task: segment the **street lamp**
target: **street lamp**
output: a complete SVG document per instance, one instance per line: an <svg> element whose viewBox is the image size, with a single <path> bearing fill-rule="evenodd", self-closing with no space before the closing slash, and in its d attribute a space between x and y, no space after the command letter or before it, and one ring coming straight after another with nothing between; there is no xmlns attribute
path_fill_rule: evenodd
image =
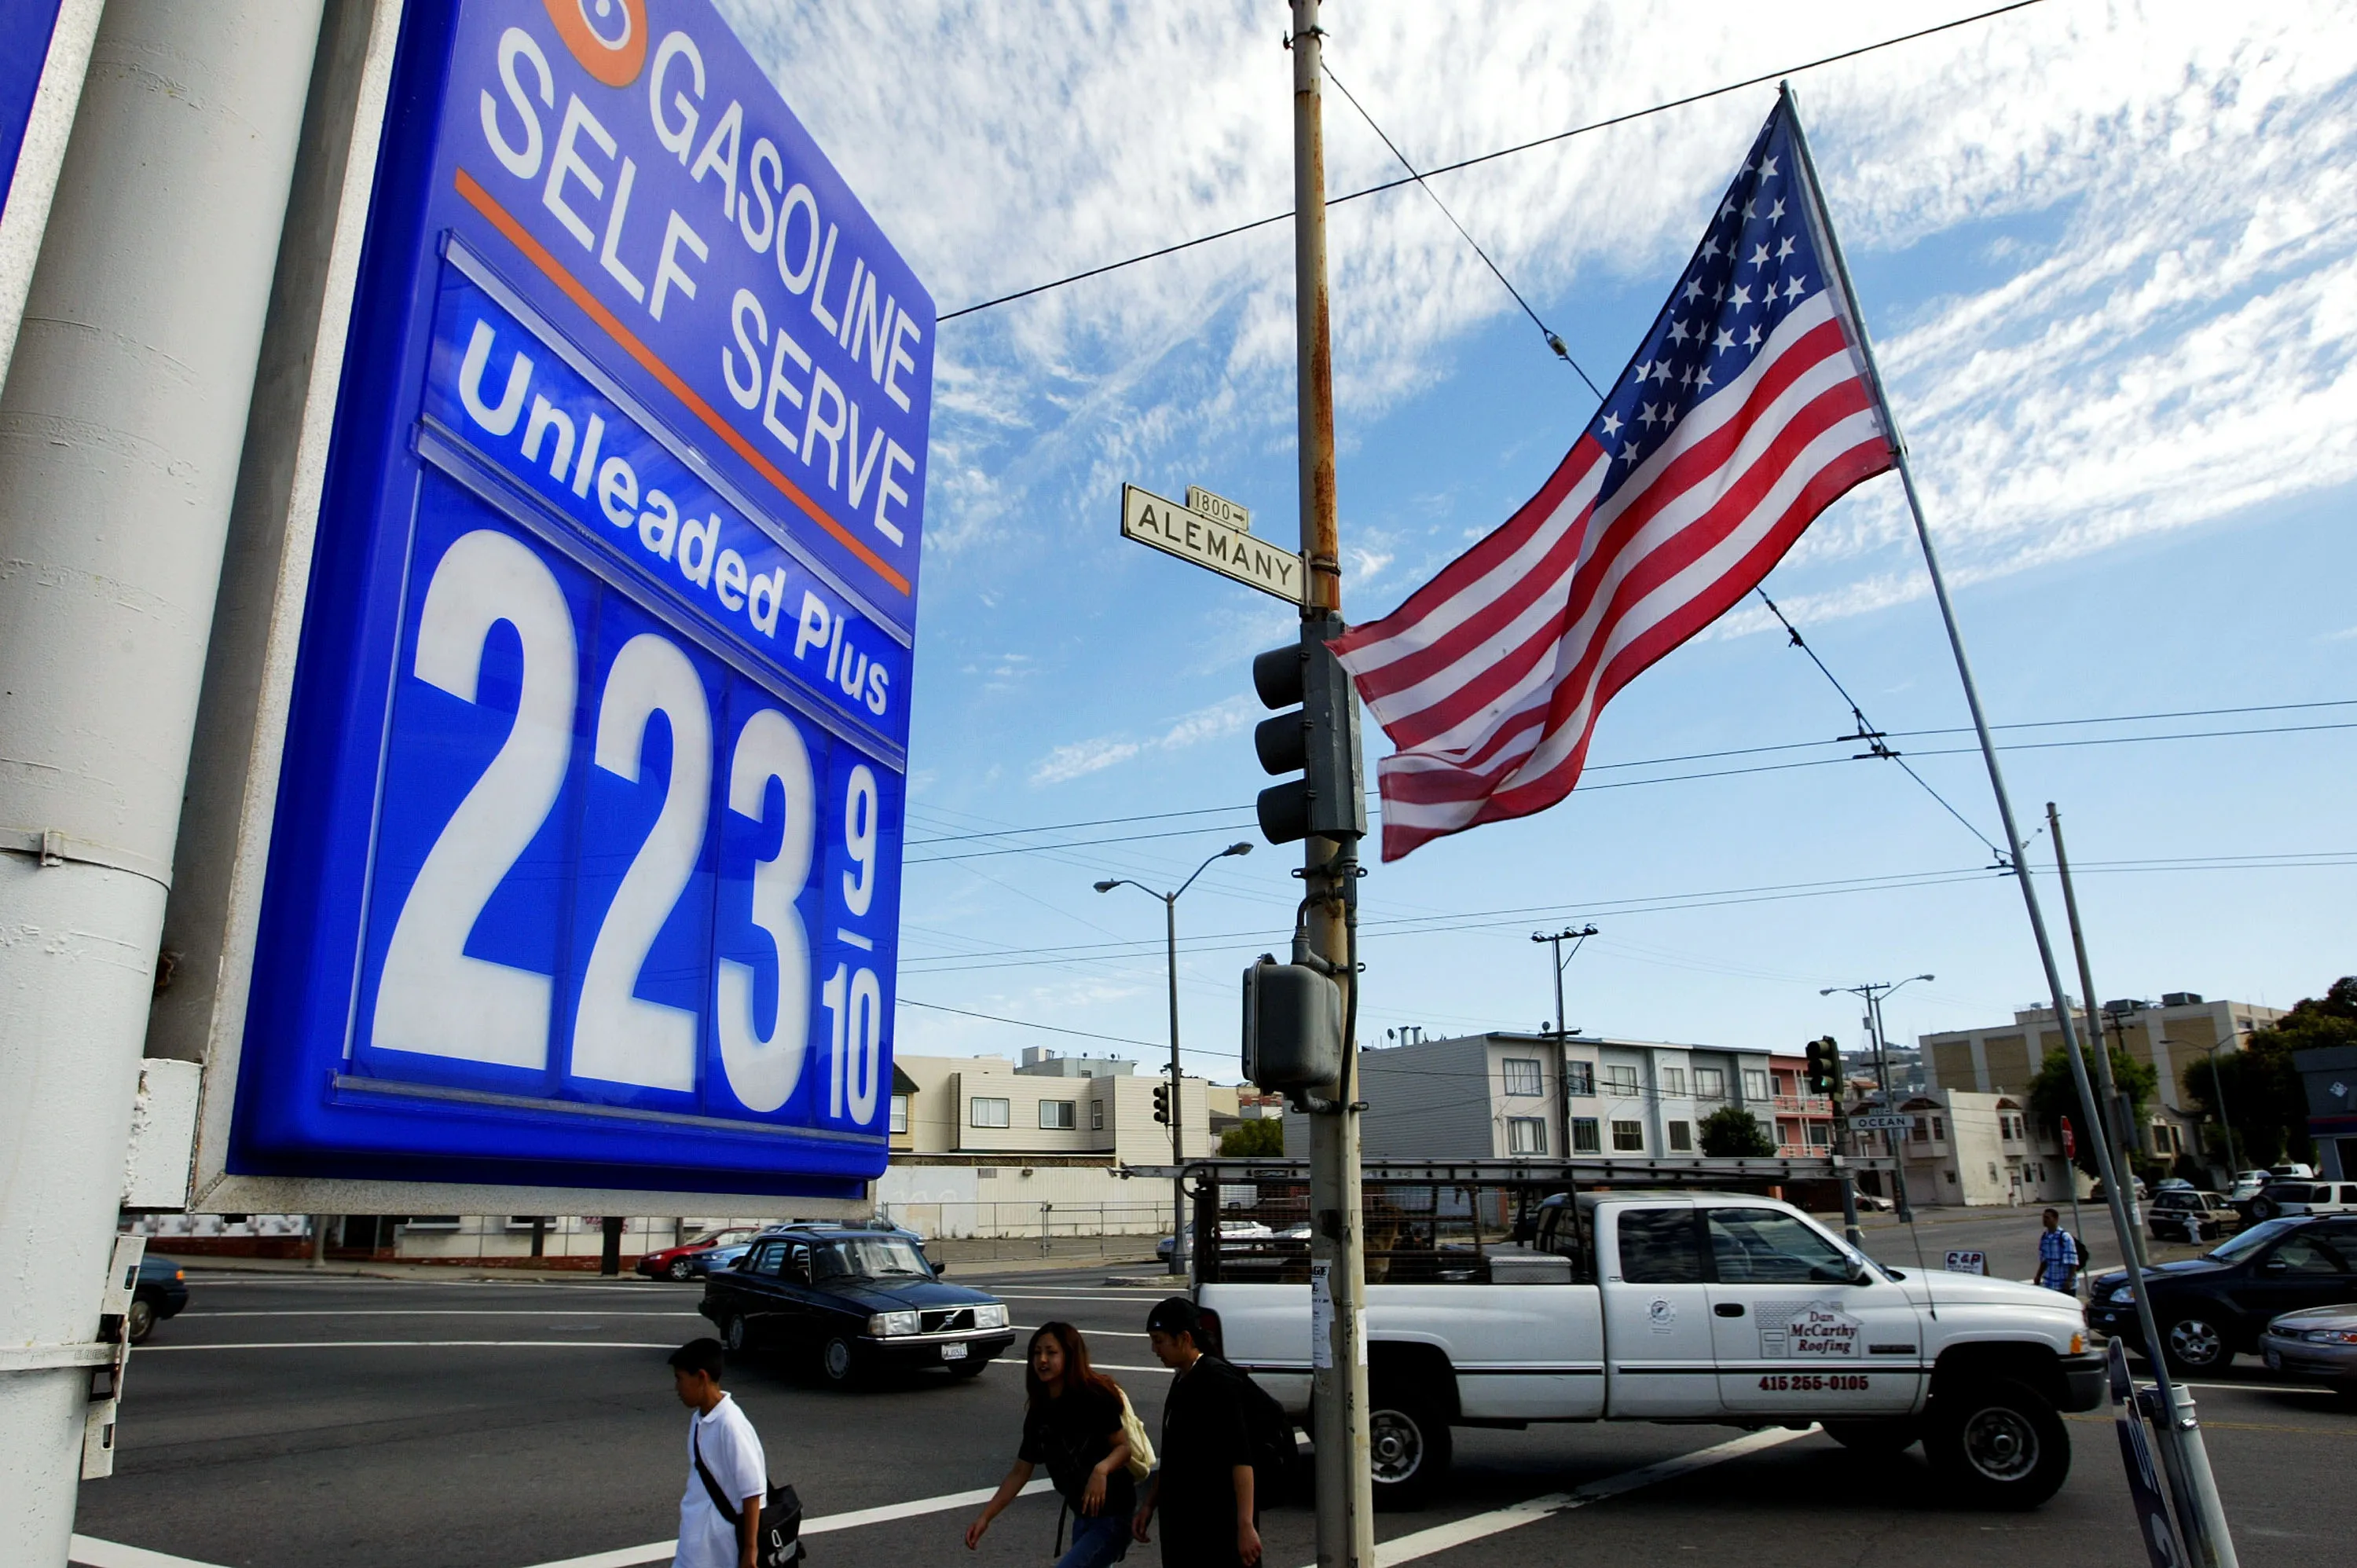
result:
<svg viewBox="0 0 2357 1568"><path fill-rule="evenodd" d="M2159 1042L2164 1045L2178 1046L2203 1051L2208 1059L2213 1081L2213 1092L2217 1100L2218 1118L2223 1131L2229 1160L2230 1186L2233 1177L2239 1175L2239 1163L2236 1157L2231 1124L2222 1090L2222 1083L2216 1062L2216 1053L2237 1041L2244 1031L2235 1029L2227 1038L2207 1047L2163 1036Z"/></svg>
<svg viewBox="0 0 2357 1568"><path fill-rule="evenodd" d="M1858 995L1867 1002L1868 1026L1874 1040L1877 1072L1883 1113L1888 1114L1893 1110L1880 1001L1910 983L1933 981L1937 977L1926 972L1895 983L1867 983L1857 986L1821 988L1821 997L1839 992ZM1907 1195L1903 1171L1894 1173L1896 1213L1901 1220L1911 1220L1911 1210ZM1898 1139L1887 1132L1883 1139L1895 1159L1899 1152Z"/></svg>
<svg viewBox="0 0 2357 1568"><path fill-rule="evenodd" d="M1210 865L1221 858L1249 854L1253 846L1249 842L1238 842L1211 855L1174 891L1165 894L1129 878L1108 878L1094 883L1094 891L1103 894L1125 885L1149 894L1166 905L1166 940L1168 976L1168 1010L1170 1051L1168 1112L1174 1168L1181 1158L1181 1078L1175 918L1176 902ZM1173 1275L1185 1273L1188 1237L1183 1176L1173 1169L1173 1243L1169 1269Z"/></svg>

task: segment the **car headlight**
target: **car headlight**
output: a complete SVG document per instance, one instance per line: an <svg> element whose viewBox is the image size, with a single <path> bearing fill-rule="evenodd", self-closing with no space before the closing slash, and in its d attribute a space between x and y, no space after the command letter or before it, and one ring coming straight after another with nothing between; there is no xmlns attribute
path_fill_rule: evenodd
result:
<svg viewBox="0 0 2357 1568"><path fill-rule="evenodd" d="M2112 1290L2106 1297L2107 1302L2116 1305L2124 1305L2131 1303L2134 1299L2132 1288L2125 1283Z"/></svg>
<svg viewBox="0 0 2357 1568"><path fill-rule="evenodd" d="M867 1329L869 1335L881 1337L919 1333L920 1326L919 1313L912 1311L890 1311L874 1315L868 1319Z"/></svg>
<svg viewBox="0 0 2357 1568"><path fill-rule="evenodd" d="M2307 1342L2323 1344L2357 1344L2357 1330L2332 1329L2309 1331L2303 1336Z"/></svg>
<svg viewBox="0 0 2357 1568"><path fill-rule="evenodd" d="M994 1329L1006 1327L1008 1323L1008 1310L1006 1305L999 1303L976 1305L974 1309L974 1322L978 1328Z"/></svg>

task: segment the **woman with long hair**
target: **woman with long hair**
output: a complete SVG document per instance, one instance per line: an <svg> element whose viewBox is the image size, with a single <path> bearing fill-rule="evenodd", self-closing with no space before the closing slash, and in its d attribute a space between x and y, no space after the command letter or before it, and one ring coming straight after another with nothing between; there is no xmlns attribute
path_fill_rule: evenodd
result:
<svg viewBox="0 0 2357 1568"><path fill-rule="evenodd" d="M1116 1382L1092 1369L1082 1333L1069 1323L1051 1320L1034 1331L1027 1351L1027 1402L1019 1454L997 1489L964 1534L968 1550L975 1549L995 1518L1013 1501L1042 1463L1074 1520L1071 1546L1058 1561L1057 1568L1103 1568L1125 1556L1129 1541L1128 1521L1136 1503L1129 1466L1132 1448L1125 1429L1125 1398Z"/></svg>

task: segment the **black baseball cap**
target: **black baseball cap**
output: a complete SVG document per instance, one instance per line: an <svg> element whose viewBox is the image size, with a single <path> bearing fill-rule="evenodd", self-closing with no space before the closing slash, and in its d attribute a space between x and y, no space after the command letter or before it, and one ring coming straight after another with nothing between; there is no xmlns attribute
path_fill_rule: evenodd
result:
<svg viewBox="0 0 2357 1568"><path fill-rule="evenodd" d="M1174 1336L1184 1334L1193 1337L1198 1337L1201 1316L1195 1305L1185 1296L1172 1296L1160 1301L1149 1311L1146 1328Z"/></svg>

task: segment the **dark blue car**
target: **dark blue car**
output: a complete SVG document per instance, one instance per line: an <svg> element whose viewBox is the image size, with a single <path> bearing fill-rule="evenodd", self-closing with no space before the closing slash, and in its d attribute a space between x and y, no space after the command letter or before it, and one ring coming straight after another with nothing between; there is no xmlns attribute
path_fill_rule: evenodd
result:
<svg viewBox="0 0 2357 1568"><path fill-rule="evenodd" d="M796 1355L832 1384L848 1385L877 1370L942 1368L962 1378L977 1375L1013 1342L1007 1306L986 1293L946 1283L926 1259L913 1234L888 1228L809 1224L778 1228L757 1239L733 1266L710 1270L700 1308L733 1354L774 1348Z"/></svg>
<svg viewBox="0 0 2357 1568"><path fill-rule="evenodd" d="M189 1294L181 1268L170 1259L145 1253L141 1260L133 1301L126 1317L127 1337L133 1345L145 1342L157 1321L174 1316L187 1305Z"/></svg>

